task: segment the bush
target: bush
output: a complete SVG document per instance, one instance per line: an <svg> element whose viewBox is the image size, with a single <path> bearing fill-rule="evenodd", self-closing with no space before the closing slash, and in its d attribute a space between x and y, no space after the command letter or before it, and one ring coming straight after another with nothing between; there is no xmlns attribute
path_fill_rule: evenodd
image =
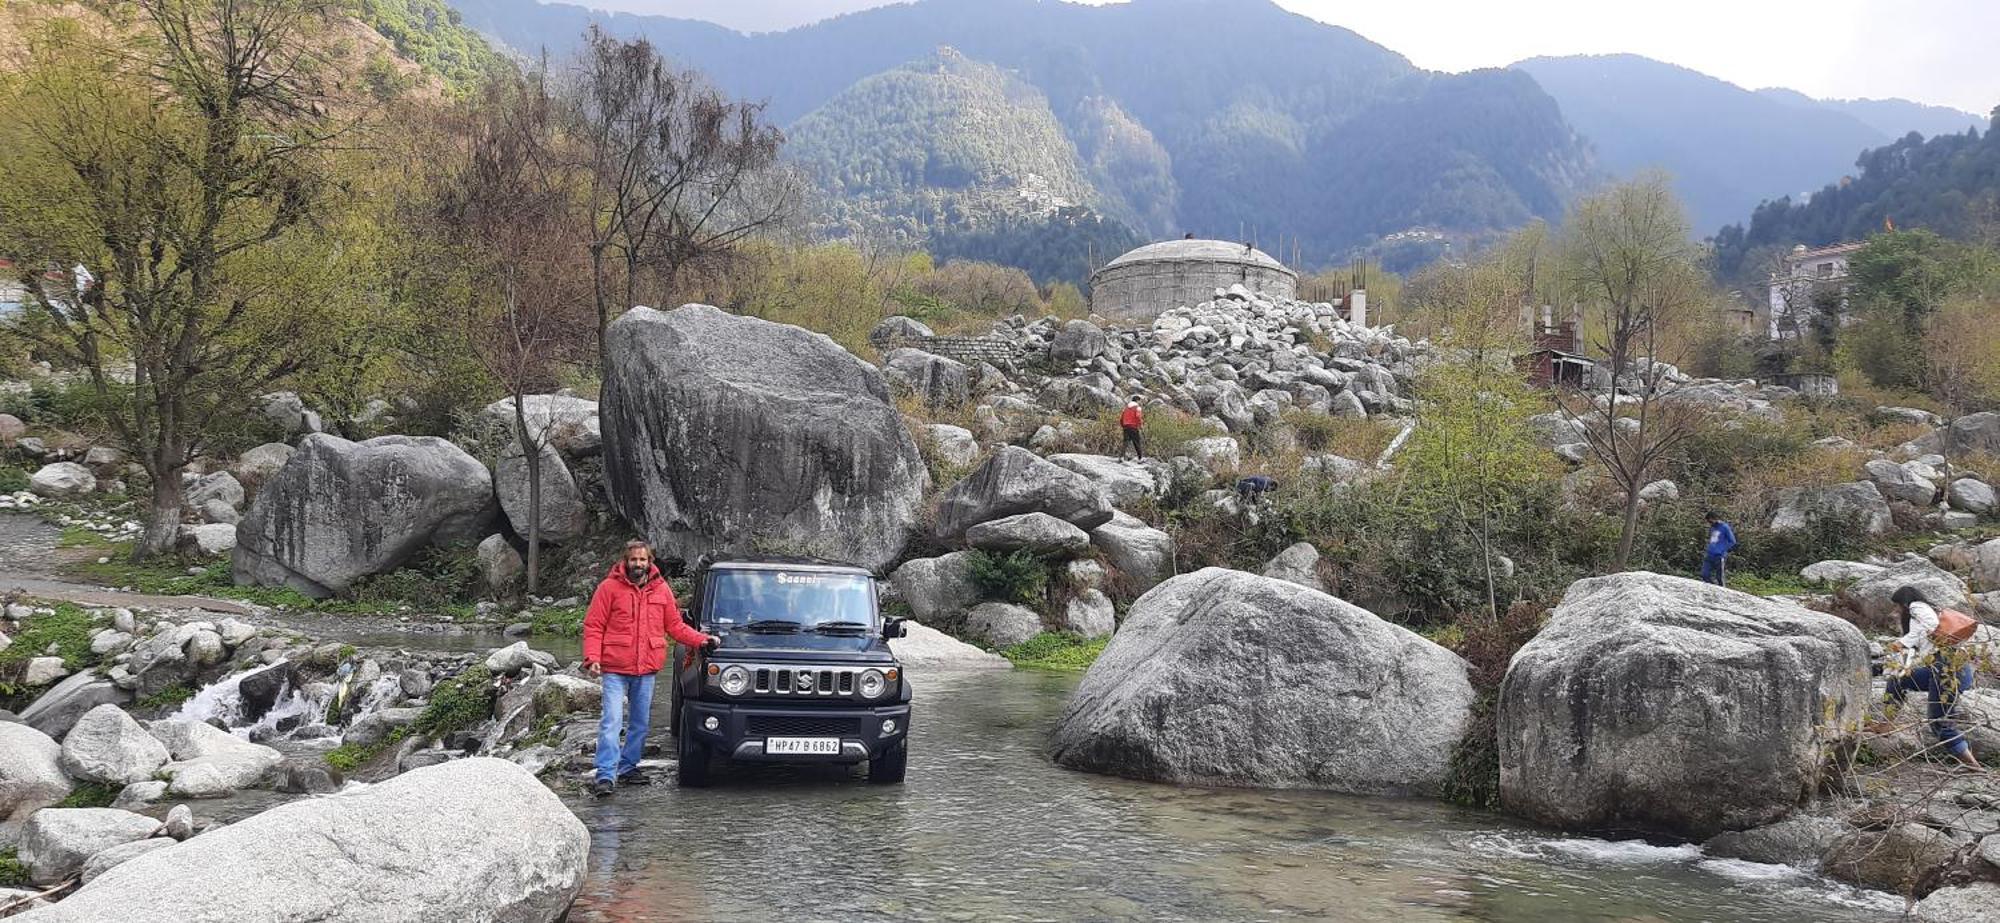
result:
<svg viewBox="0 0 2000 923"><path fill-rule="evenodd" d="M1148 457L1168 458L1185 453L1187 443L1193 440L1220 435L1198 418L1167 407L1146 408L1142 436L1143 447ZM1119 422L1123 410L1106 410L1084 424L1079 440L1078 450L1095 454L1119 455L1123 446L1123 429Z"/></svg>
<svg viewBox="0 0 2000 923"><path fill-rule="evenodd" d="M1384 420L1363 420L1332 417L1296 408L1284 413L1281 420L1295 432L1300 450L1314 454L1334 454L1372 464L1401 431L1400 425Z"/></svg>
<svg viewBox="0 0 2000 923"><path fill-rule="evenodd" d="M27 887L30 883L28 874L25 864L19 860L15 848L0 849L0 887Z"/></svg>
<svg viewBox="0 0 2000 923"><path fill-rule="evenodd" d="M27 470L9 465L0 465L0 493L15 493L29 488L31 474Z"/></svg>
<svg viewBox="0 0 2000 923"><path fill-rule="evenodd" d="M972 580L986 598L1036 607L1043 603L1048 579L1048 566L1039 558L1025 549L1001 555L979 550L969 552L968 562Z"/></svg>
<svg viewBox="0 0 2000 923"><path fill-rule="evenodd" d="M375 604L407 604L421 609L441 610L457 606L478 596L483 580L475 548L466 544L449 548L427 547L402 568L366 579L353 588L354 601Z"/></svg>
<svg viewBox="0 0 2000 923"><path fill-rule="evenodd" d="M1450 801L1475 808L1490 809L1499 807L1499 764L1497 740L1497 698L1501 681L1514 654L1538 633L1548 616L1547 606L1519 602L1508 609L1497 623L1485 618L1463 618L1454 623L1459 638L1451 647L1469 663L1468 677L1477 695L1467 733L1452 753L1444 794Z"/></svg>
<svg viewBox="0 0 2000 923"><path fill-rule="evenodd" d="M495 698L494 677L483 664L476 664L437 684L433 690L428 704L410 727L413 732L429 738L437 738L472 726L491 717Z"/></svg>
<svg viewBox="0 0 2000 923"><path fill-rule="evenodd" d="M87 781L78 783L71 793L55 806L59 808L102 808L111 806L122 790L122 786L110 785Z"/></svg>
<svg viewBox="0 0 2000 923"><path fill-rule="evenodd" d="M580 637L587 609L583 607L563 608L541 609L536 611L530 623L530 634L535 636L550 637Z"/></svg>

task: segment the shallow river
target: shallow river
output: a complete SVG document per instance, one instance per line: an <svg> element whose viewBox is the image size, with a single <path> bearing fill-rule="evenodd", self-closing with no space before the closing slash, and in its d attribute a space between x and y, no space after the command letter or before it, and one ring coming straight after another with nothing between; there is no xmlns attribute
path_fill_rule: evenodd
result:
<svg viewBox="0 0 2000 923"><path fill-rule="evenodd" d="M1496 816L1420 801L1355 798L1312 793L1174 788L1069 772L1051 765L1042 748L1075 678L1014 671L920 677L908 780L902 787L869 787L859 774L824 768L720 767L727 781L711 790L679 790L663 770L660 785L622 789L611 800L573 799L571 804L592 832L591 874L572 921L832 919L1145 920L1880 921L1899 917L1900 900L1846 888L1784 867L1705 859L1696 849L1557 837L1530 831Z"/></svg>

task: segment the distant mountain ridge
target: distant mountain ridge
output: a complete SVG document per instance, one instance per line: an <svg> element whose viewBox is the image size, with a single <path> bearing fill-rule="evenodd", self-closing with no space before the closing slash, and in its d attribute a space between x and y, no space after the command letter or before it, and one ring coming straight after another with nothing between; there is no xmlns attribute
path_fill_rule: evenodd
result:
<svg viewBox="0 0 2000 923"><path fill-rule="evenodd" d="M612 15L525 0L454 0L466 24L519 50L575 35L592 21L619 35L645 35L675 61L698 68L731 94L768 101L772 120L788 128L793 148L828 170L822 133L862 139L875 116L850 104L849 89L951 47L971 61L992 65L1040 92L1092 187L1084 198L1157 238L1192 231L1206 236L1255 238L1262 245L1298 254L1308 267L1343 261L1354 247L1414 227L1473 237L1560 213L1567 201L1598 177L1589 154L1552 99L1524 75L1498 70L1451 76L1419 70L1406 59L1349 31L1286 12L1267 0L1143 0L1100 6L1021 0L928 0L852 13L786 32L747 35L688 20ZM934 136L917 143L898 137L896 144L929 149L964 147L964 141Z"/></svg>

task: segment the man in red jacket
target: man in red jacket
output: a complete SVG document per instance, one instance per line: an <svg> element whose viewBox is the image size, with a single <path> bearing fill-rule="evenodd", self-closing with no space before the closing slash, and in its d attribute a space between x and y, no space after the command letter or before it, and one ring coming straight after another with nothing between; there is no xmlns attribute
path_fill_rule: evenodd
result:
<svg viewBox="0 0 2000 923"><path fill-rule="evenodd" d="M583 625L584 668L602 679L601 719L595 758L594 793L601 797L611 795L616 783L643 785L650 781L637 771L648 729L656 676L667 661L667 635L686 647L713 649L720 641L685 624L672 590L655 565L651 548L644 540L628 541L622 558L595 590Z"/></svg>
<svg viewBox="0 0 2000 923"><path fill-rule="evenodd" d="M1143 451L1140 433L1143 422L1143 413L1137 396L1133 396L1124 409L1120 421L1124 437L1120 452L1121 459L1125 445L1131 447L1138 459L1143 460Z"/></svg>

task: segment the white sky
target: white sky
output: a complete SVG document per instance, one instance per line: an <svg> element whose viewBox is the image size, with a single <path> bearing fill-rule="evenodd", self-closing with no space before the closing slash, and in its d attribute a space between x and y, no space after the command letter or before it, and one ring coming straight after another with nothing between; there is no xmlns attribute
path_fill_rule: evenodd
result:
<svg viewBox="0 0 2000 923"><path fill-rule="evenodd" d="M1531 56L1629 52L1678 64L1748 87L1785 86L1820 98L1899 97L1959 108L1983 116L2000 103L2000 0L1556 0L1276 0L1284 8L1356 31L1430 69L1453 71L1506 64ZM786 28L839 13L884 4L890 0L563 0L602 8L699 18L750 31Z"/></svg>

